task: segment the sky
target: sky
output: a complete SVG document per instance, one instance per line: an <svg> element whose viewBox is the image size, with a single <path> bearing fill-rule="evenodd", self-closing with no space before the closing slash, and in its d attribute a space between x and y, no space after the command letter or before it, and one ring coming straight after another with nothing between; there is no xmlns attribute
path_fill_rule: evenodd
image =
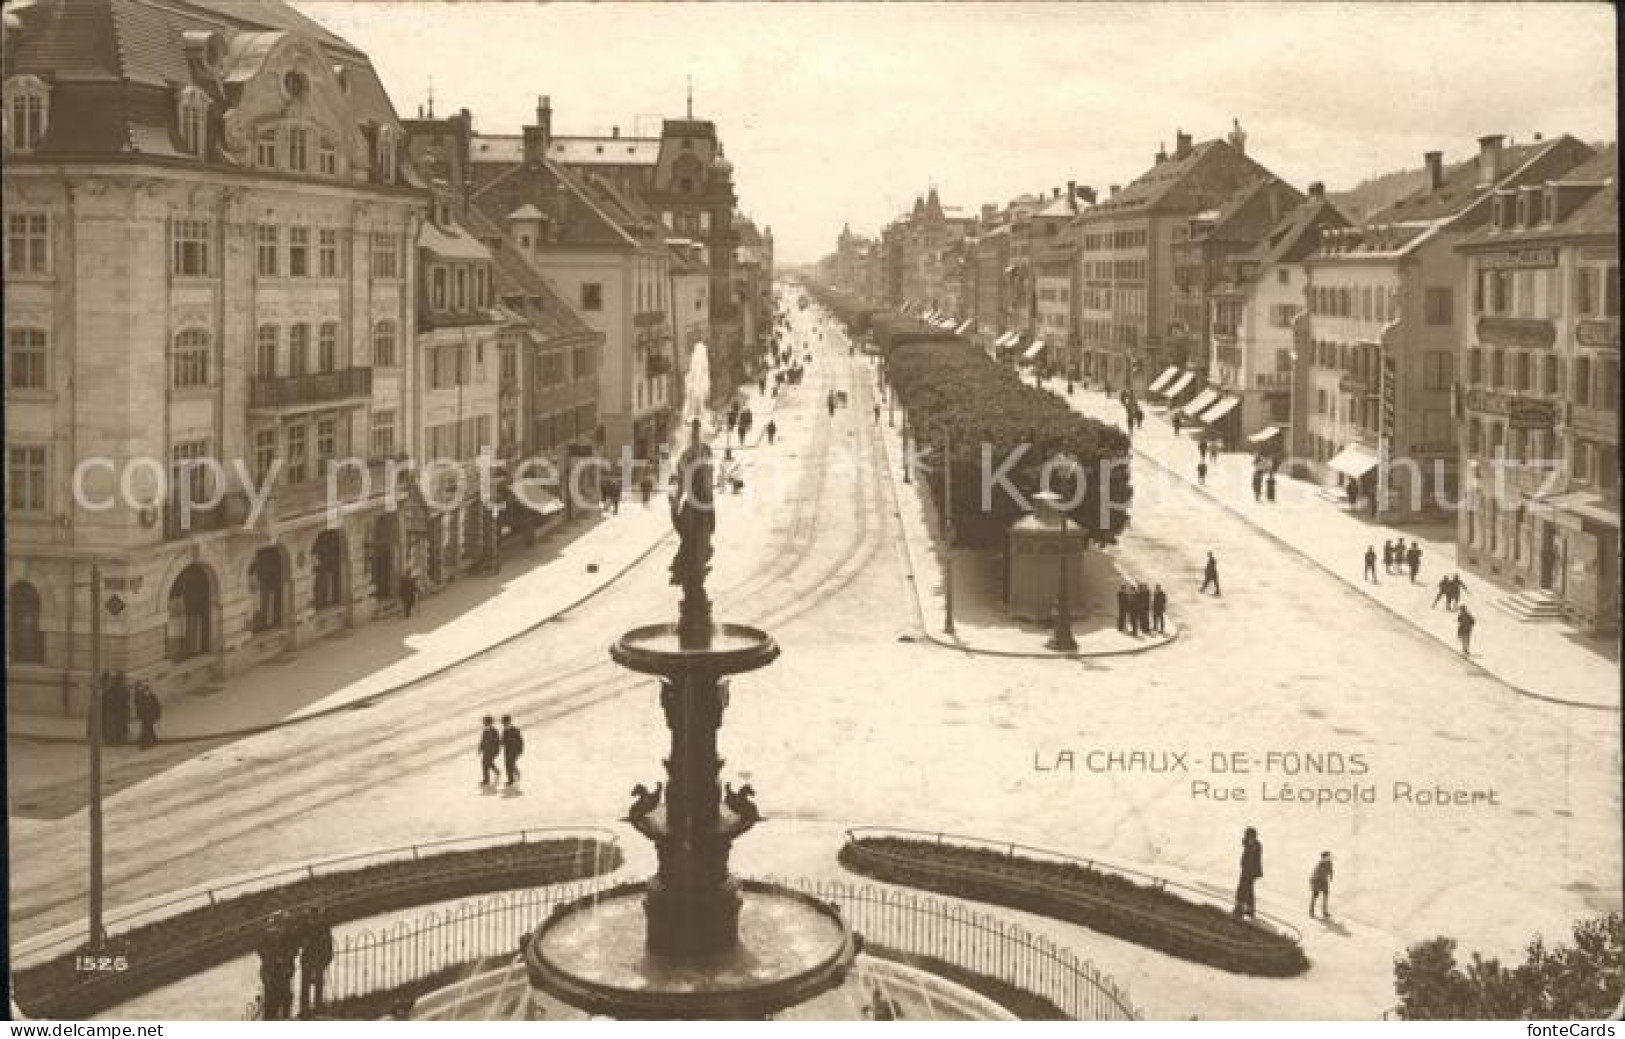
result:
<svg viewBox="0 0 1625 1039"><path fill-rule="evenodd" d="M774 232L779 263L810 262L831 251L842 225L872 235L935 184L945 205L967 210L1074 181L1104 190L1137 177L1180 129L1200 140L1223 136L1239 118L1251 156L1300 189L1316 179L1335 192L1381 172L1421 166L1423 151L1440 149L1449 163L1475 155L1479 135L1501 133L1514 143L1567 132L1587 141L1614 139L1617 113L1613 10L1603 3L1296 4L930 3L555 3L416 0L292 0L295 6L369 54L402 117L413 116L432 90L437 115L469 108L477 132L515 134L532 119L538 94L551 96L555 134L658 133L658 116L682 117L687 79L692 76L695 116L715 121L734 172L741 209Z"/></svg>

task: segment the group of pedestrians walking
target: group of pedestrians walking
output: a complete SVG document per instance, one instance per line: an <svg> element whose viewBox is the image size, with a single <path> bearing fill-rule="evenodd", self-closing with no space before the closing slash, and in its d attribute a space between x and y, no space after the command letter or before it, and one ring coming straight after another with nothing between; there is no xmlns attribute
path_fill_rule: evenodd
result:
<svg viewBox="0 0 1625 1039"><path fill-rule="evenodd" d="M481 762L481 787L489 787L494 785L499 776L496 764L498 757L502 757L507 787L514 787L520 778L519 760L524 750L524 742L521 730L512 721L511 716L504 714L501 719L501 730L497 728L493 717L489 715L483 716L479 744L479 754Z"/></svg>
<svg viewBox="0 0 1625 1039"><path fill-rule="evenodd" d="M1261 453L1254 455L1251 483L1255 501L1267 500L1270 504L1276 501L1277 474L1280 464L1280 458L1268 458Z"/></svg>
<svg viewBox="0 0 1625 1039"><path fill-rule="evenodd" d="M308 1018L325 1003L325 980L334 956L334 948L331 928L317 911L307 910L296 914L285 910L276 910L269 919L264 940L259 949L261 988L260 1018L264 1020L289 1020L295 1016ZM293 984L296 961L299 974L299 1002L295 1007Z"/></svg>
<svg viewBox="0 0 1625 1039"><path fill-rule="evenodd" d="M1243 835L1239 879L1234 901L1233 915L1239 919L1255 920L1257 915L1255 885L1263 877L1262 862L1262 844L1255 827L1247 827ZM1309 882L1310 891L1309 916L1315 918L1318 903L1321 919L1330 921L1329 902L1330 887L1334 874L1333 855L1328 849L1322 853L1310 873Z"/></svg>
<svg viewBox="0 0 1625 1039"><path fill-rule="evenodd" d="M1408 547L1403 537L1385 542L1382 551L1382 558L1385 570L1389 575L1408 575L1411 582L1415 583L1419 574L1423 553L1419 542L1413 541ZM1374 583L1378 583L1375 574L1375 551L1369 546L1366 555L1366 577Z"/></svg>
<svg viewBox="0 0 1625 1039"><path fill-rule="evenodd" d="M1160 583L1151 588L1144 583L1122 583L1117 592L1118 630L1137 637L1143 634L1162 633L1166 630L1167 596Z"/></svg>
<svg viewBox="0 0 1625 1039"><path fill-rule="evenodd" d="M139 723L138 745L143 751L158 743L157 726L162 716L162 704L147 682L141 679L131 683L124 671L104 671L98 676L99 692L99 711L91 714L88 724L99 724L102 742L112 746L129 744L129 730L132 717Z"/></svg>

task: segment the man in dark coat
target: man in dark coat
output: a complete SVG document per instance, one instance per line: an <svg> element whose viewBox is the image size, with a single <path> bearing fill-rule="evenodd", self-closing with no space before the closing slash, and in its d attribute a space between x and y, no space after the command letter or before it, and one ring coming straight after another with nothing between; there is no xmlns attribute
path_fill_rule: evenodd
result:
<svg viewBox="0 0 1625 1039"><path fill-rule="evenodd" d="M1457 633L1461 646L1461 650L1464 656L1470 656L1470 646L1472 634L1476 620L1468 608L1463 605L1458 612Z"/></svg>
<svg viewBox="0 0 1625 1039"><path fill-rule="evenodd" d="M1208 551L1204 572L1204 578L1200 591L1205 592L1211 586L1216 597L1221 595L1217 563L1213 551Z"/></svg>
<svg viewBox="0 0 1625 1039"><path fill-rule="evenodd" d="M1167 596L1159 582L1155 587L1152 596L1152 603L1151 607L1152 613L1153 629L1158 633L1164 633L1166 629L1166 622Z"/></svg>
<svg viewBox="0 0 1625 1039"><path fill-rule="evenodd" d="M518 727L512 723L511 716L505 714L502 719L501 743L508 786L513 786L518 780L520 776L518 761L524 750L523 736Z"/></svg>
<svg viewBox="0 0 1625 1039"><path fill-rule="evenodd" d="M300 984L300 1012L302 1017L308 1017L325 1002L325 987L326 975L335 954L331 929L318 917L313 914L303 935L299 962Z"/></svg>
<svg viewBox="0 0 1625 1039"><path fill-rule="evenodd" d="M1150 633L1152 629L1152 598L1149 586L1141 582L1136 588L1135 597L1135 604L1140 630L1144 633Z"/></svg>
<svg viewBox="0 0 1625 1039"><path fill-rule="evenodd" d="M1376 553L1374 547L1368 546L1364 558L1364 578L1374 583L1378 583L1378 579L1376 573Z"/></svg>
<svg viewBox="0 0 1625 1039"><path fill-rule="evenodd" d="M481 786L493 784L498 775L496 762L503 749L502 737L495 727L493 718L487 714L482 720L482 727L478 748L482 769Z"/></svg>
<svg viewBox="0 0 1625 1039"><path fill-rule="evenodd" d="M1120 584L1117 594L1117 624L1118 630L1127 633L1132 633L1130 626L1130 596L1128 586L1124 584Z"/></svg>
<svg viewBox="0 0 1625 1039"><path fill-rule="evenodd" d="M1261 500L1264 478L1264 473L1262 469L1255 464L1251 479L1252 489L1256 502Z"/></svg>
<svg viewBox="0 0 1625 1039"><path fill-rule="evenodd" d="M1265 479L1265 498L1268 503L1273 503L1276 501L1277 481L1275 473L1273 471L1266 474Z"/></svg>
<svg viewBox="0 0 1625 1039"><path fill-rule="evenodd" d="M404 618L410 618L416 605L418 594L417 582L410 573L403 573L400 579L398 593L402 603Z"/></svg>
<svg viewBox="0 0 1625 1039"><path fill-rule="evenodd" d="M147 749L156 744L158 739L156 726L161 717L162 711L161 703L147 682L141 681L135 685L135 713L140 724L139 743L140 749Z"/></svg>
<svg viewBox="0 0 1625 1039"><path fill-rule="evenodd" d="M258 952L260 963L259 971L262 989L262 1019L270 1021L286 1020L291 1016L293 1000L293 977L297 947L289 931L289 922L284 911L279 910L272 914Z"/></svg>
<svg viewBox="0 0 1625 1039"><path fill-rule="evenodd" d="M1240 877L1235 898L1234 916L1251 919L1256 918L1256 908L1254 886L1257 880L1262 878L1262 847L1255 828L1247 827L1244 832L1243 849L1240 861Z"/></svg>
<svg viewBox="0 0 1625 1039"><path fill-rule="evenodd" d="M1385 570L1390 576L1393 572L1394 554L1394 547L1391 539L1384 542L1383 557L1383 562Z"/></svg>
<svg viewBox="0 0 1625 1039"><path fill-rule="evenodd" d="M1413 542L1406 556L1406 562L1408 566L1411 583L1416 583L1419 573L1422 556L1422 551L1418 543Z"/></svg>

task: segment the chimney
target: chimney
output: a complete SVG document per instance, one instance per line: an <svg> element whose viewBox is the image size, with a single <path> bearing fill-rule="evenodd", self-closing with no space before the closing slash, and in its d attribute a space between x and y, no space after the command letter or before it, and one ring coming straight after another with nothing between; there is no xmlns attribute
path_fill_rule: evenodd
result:
<svg viewBox="0 0 1625 1039"><path fill-rule="evenodd" d="M1058 186L1053 189L1052 199L1058 199L1060 196L1060 192L1061 190Z"/></svg>
<svg viewBox="0 0 1625 1039"><path fill-rule="evenodd" d="M1154 156L1154 165L1159 165L1167 160L1168 156L1166 151L1164 142L1159 142L1159 146L1157 151Z"/></svg>
<svg viewBox="0 0 1625 1039"><path fill-rule="evenodd" d="M1095 205L1097 197L1096 191L1091 187L1087 186L1083 186L1078 189L1078 193L1085 203L1089 205Z"/></svg>
<svg viewBox="0 0 1625 1039"><path fill-rule="evenodd" d="M1120 193L1121 187L1120 185L1111 185L1109 191L1109 197L1112 199L1116 199Z"/></svg>
<svg viewBox="0 0 1625 1039"><path fill-rule="evenodd" d="M618 125L612 127L612 138L618 139L620 136L620 128Z"/></svg>
<svg viewBox="0 0 1625 1039"><path fill-rule="evenodd" d="M1180 130L1176 132L1176 149L1173 157L1177 160L1182 160L1189 157L1193 149L1191 135Z"/></svg>
<svg viewBox="0 0 1625 1039"><path fill-rule="evenodd" d="M1478 181L1481 186L1495 183L1502 173L1500 168L1504 135L1492 134L1480 137L1479 174Z"/></svg>
<svg viewBox="0 0 1625 1039"><path fill-rule="evenodd" d="M1075 180L1069 180L1067 187L1067 196L1069 200L1069 207L1073 212L1077 212L1079 208L1077 185Z"/></svg>
<svg viewBox="0 0 1625 1039"><path fill-rule="evenodd" d="M523 159L527 164L542 161L545 157L551 141L551 114L550 97L542 94L538 99L535 125L523 127Z"/></svg>
<svg viewBox="0 0 1625 1039"><path fill-rule="evenodd" d="M1240 154L1245 155L1246 135L1239 122L1239 118L1233 118L1233 130L1227 137L1229 144Z"/></svg>
<svg viewBox="0 0 1625 1039"><path fill-rule="evenodd" d="M1423 153L1427 176L1427 187L1430 192L1439 190L1443 185L1442 152L1436 150Z"/></svg>

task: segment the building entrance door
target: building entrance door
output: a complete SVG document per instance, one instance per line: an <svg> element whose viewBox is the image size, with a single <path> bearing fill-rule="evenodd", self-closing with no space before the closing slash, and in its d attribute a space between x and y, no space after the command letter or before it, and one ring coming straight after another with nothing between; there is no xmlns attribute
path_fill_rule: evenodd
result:
<svg viewBox="0 0 1625 1039"><path fill-rule="evenodd" d="M1552 591L1559 578L1559 550L1556 525L1549 522L1541 524L1539 567L1539 582L1542 589Z"/></svg>

